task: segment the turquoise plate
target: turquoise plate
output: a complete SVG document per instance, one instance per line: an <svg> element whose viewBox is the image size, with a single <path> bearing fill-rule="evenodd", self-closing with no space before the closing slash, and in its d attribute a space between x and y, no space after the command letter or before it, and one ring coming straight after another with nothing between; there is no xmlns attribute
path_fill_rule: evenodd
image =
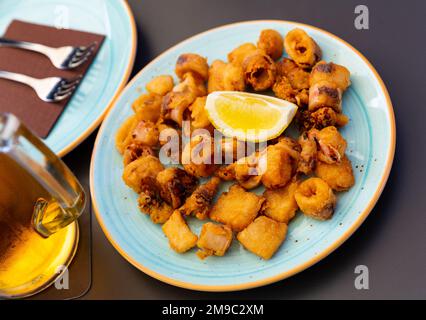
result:
<svg viewBox="0 0 426 320"><path fill-rule="evenodd" d="M284 21L252 21L228 25L205 32L186 40L162 54L143 69L126 87L103 123L97 138L91 165L91 190L96 216L108 238L117 250L132 264L147 274L170 284L195 290L216 291L239 290L264 285L283 279L303 270L325 257L345 241L361 224L374 206L385 184L391 168L395 145L395 126L392 106L386 89L378 74L366 59L346 42L327 32L310 26ZM353 163L357 183L350 191L339 194L338 205L333 219L325 222L316 221L300 214L290 223L287 239L271 260L265 261L247 251L235 240L225 257L210 257L202 261L195 254L195 250L181 255L171 250L160 226L152 223L147 215L140 213L137 207L137 194L125 186L121 178L123 169L122 160L114 145L114 136L122 122L131 114L131 102L136 99L150 79L159 74L172 74L177 57L184 52L194 52L207 57L210 63L215 59L225 59L228 52L244 42L256 42L261 29L272 28L284 34L296 27L303 28L317 41L324 53L324 59L346 66L351 72L352 85L344 95L344 111L352 121L341 131L348 143L348 155ZM194 219L188 219L192 230L198 234L202 223Z"/></svg>
<svg viewBox="0 0 426 320"><path fill-rule="evenodd" d="M10 22L14 19L18 19L30 22L103 34L106 38L100 51L81 84L47 138L45 142L54 152L61 156L69 152L86 138L99 125L113 101L126 83L132 69L135 56L136 44L136 31L133 16L125 0L106 1L102 0L2 0L0 4L0 35L3 34Z"/></svg>

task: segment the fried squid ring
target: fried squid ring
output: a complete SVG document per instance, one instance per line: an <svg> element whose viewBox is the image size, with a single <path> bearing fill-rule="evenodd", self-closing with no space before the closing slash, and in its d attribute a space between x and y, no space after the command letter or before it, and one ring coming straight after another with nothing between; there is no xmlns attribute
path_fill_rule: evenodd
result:
<svg viewBox="0 0 426 320"><path fill-rule="evenodd" d="M271 29L262 30L257 43L257 48L264 50L266 54L270 56L273 60L277 60L282 56L284 47L283 46L283 38L280 33L275 30Z"/></svg>
<svg viewBox="0 0 426 320"><path fill-rule="evenodd" d="M258 50L256 46L252 43L245 43L236 48L228 54L228 60L230 63L239 64L241 65L247 56L251 55L253 53Z"/></svg>
<svg viewBox="0 0 426 320"><path fill-rule="evenodd" d="M311 86L315 84L323 81L330 82L334 83L340 90L345 91L349 87L351 83L350 78L350 74L349 70L345 67L341 65L335 64L331 62L327 63L324 61L320 61L314 66L310 75L309 81Z"/></svg>
<svg viewBox="0 0 426 320"><path fill-rule="evenodd" d="M159 75L161 76L154 77L151 81L147 83L146 88L148 92L163 96L172 90L174 86L174 81L172 76L168 75Z"/></svg>
<svg viewBox="0 0 426 320"><path fill-rule="evenodd" d="M266 90L273 86L275 82L276 76L276 67L274 61L267 55L260 50L245 58L243 62L243 67L245 79L246 83L250 84L255 91L261 91Z"/></svg>
<svg viewBox="0 0 426 320"><path fill-rule="evenodd" d="M208 71L209 69L206 58L203 57L197 54L191 53L186 53L180 55L177 60L175 68L175 72L177 76L181 79L183 79L185 74L191 73L199 77L205 82L208 78Z"/></svg>
<svg viewBox="0 0 426 320"><path fill-rule="evenodd" d="M303 68L309 68L313 66L317 61L321 59L321 49L317 44L304 30L296 28L287 33L284 42L285 49L288 54L295 62L299 66Z"/></svg>
<svg viewBox="0 0 426 320"><path fill-rule="evenodd" d="M342 111L342 91L337 85L332 82L324 81L320 81L312 86L309 91L309 102L308 111L315 111L321 108L326 107L331 108L340 114Z"/></svg>
<svg viewBox="0 0 426 320"><path fill-rule="evenodd" d="M330 186L323 180L319 178L309 178L300 184L295 192L295 197L297 204L302 212L306 215L319 220L326 220L331 218L333 214L336 202L336 198Z"/></svg>

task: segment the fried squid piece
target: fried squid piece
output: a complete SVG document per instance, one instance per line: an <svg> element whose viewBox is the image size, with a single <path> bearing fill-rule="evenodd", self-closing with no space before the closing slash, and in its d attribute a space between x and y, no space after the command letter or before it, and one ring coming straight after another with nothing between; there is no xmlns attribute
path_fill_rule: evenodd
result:
<svg viewBox="0 0 426 320"><path fill-rule="evenodd" d="M256 152L249 156L241 158L237 161L227 166L221 168L217 171L216 175L220 177L222 180L229 181L235 179L244 189L249 190L254 188L258 186L261 182L262 177L259 166L259 154L260 153Z"/></svg>
<svg viewBox="0 0 426 320"><path fill-rule="evenodd" d="M307 175L311 174L315 166L317 157L317 146L316 142L313 137L310 138L307 133L303 133L299 138L299 143L301 147L300 159L297 170L298 172L303 173Z"/></svg>
<svg viewBox="0 0 426 320"><path fill-rule="evenodd" d="M224 160L224 163L230 163L238 160L243 157L244 157L245 153L246 145L245 147L245 142L239 140L235 138L229 137L222 137L220 144L221 144L222 159Z"/></svg>
<svg viewBox="0 0 426 320"><path fill-rule="evenodd" d="M305 70L297 65L292 59L285 58L280 61L276 63L277 69L277 75L287 77L293 89L298 90L309 89L310 86L309 81L310 73Z"/></svg>
<svg viewBox="0 0 426 320"><path fill-rule="evenodd" d="M138 123L138 120L135 114L126 119L117 131L115 138L115 142L117 150L122 154L123 154L127 146L132 143L132 138L131 133Z"/></svg>
<svg viewBox="0 0 426 320"><path fill-rule="evenodd" d="M213 207L210 213L210 218L215 221L228 225L233 231L241 231L251 223L255 219L265 200L263 196L259 196L246 190L237 184L231 186L228 192L222 193Z"/></svg>
<svg viewBox="0 0 426 320"><path fill-rule="evenodd" d="M228 63L225 67L223 73L223 89L227 91L244 91L245 89L245 84L244 71L241 65L240 64Z"/></svg>
<svg viewBox="0 0 426 320"><path fill-rule="evenodd" d="M280 33L275 30L271 29L262 30L257 43L257 48L264 50L266 54L270 56L273 60L277 60L282 56L284 47L284 42L283 38Z"/></svg>
<svg viewBox="0 0 426 320"><path fill-rule="evenodd" d="M209 135L203 134L193 136L189 142L185 146L182 153L182 163L186 172L196 177L207 177L212 175L216 171L217 167L214 161L214 140Z"/></svg>
<svg viewBox="0 0 426 320"><path fill-rule="evenodd" d="M323 107L313 112L306 110L298 111L296 118L296 121L301 132L307 131L314 128L320 130L324 128L329 126L342 127L346 125L349 121L348 117L342 113L337 113L331 108L327 107Z"/></svg>
<svg viewBox="0 0 426 320"><path fill-rule="evenodd" d="M293 103L297 103L296 97L298 93L292 86L289 79L287 77L283 76L279 76L276 81L273 85L272 89L276 97Z"/></svg>
<svg viewBox="0 0 426 320"><path fill-rule="evenodd" d="M175 251L179 253L183 253L187 251L196 246L198 238L191 230L182 216L178 211L174 211L173 213L167 221L162 227L164 234L168 237L170 247Z"/></svg>
<svg viewBox="0 0 426 320"><path fill-rule="evenodd" d="M205 107L207 97L203 97L199 97L190 105L189 109L191 112L191 127L194 129L206 129L210 127L211 125L210 121L207 114Z"/></svg>
<svg viewBox="0 0 426 320"><path fill-rule="evenodd" d="M149 121L141 120L136 126L131 133L132 139L132 143L138 144L144 146L153 147L157 145L159 140L159 131L155 123Z"/></svg>
<svg viewBox="0 0 426 320"><path fill-rule="evenodd" d="M266 260L270 259L282 244L285 239L287 231L287 225L276 221L265 216L261 216L256 219L242 231L237 234L237 238L242 245L248 250L258 256Z"/></svg>
<svg viewBox="0 0 426 320"><path fill-rule="evenodd" d="M335 112L340 113L342 112L342 91L337 85L332 82L324 81L320 81L311 86L309 93L309 102L308 111L315 111L321 108L327 107L332 108Z"/></svg>
<svg viewBox="0 0 426 320"><path fill-rule="evenodd" d="M262 91L266 90L270 88L274 85L276 77L276 67L274 61L260 49L245 58L242 65L244 72L245 79L246 83L250 84L255 91Z"/></svg>
<svg viewBox="0 0 426 320"><path fill-rule="evenodd" d="M322 162L318 162L315 170L315 174L320 178L324 180L333 190L338 191L344 191L350 189L354 185L355 181L351 162L345 154L340 163L329 164Z"/></svg>
<svg viewBox="0 0 426 320"><path fill-rule="evenodd" d="M244 43L236 48L228 54L228 61L237 65L242 65L242 64L246 57L247 57L258 50L258 48L252 43Z"/></svg>
<svg viewBox="0 0 426 320"><path fill-rule="evenodd" d="M177 60L175 68L175 72L177 76L182 80L187 73L191 73L195 75L205 82L208 78L208 71L209 69L206 58L203 57L197 54L191 53L186 53L180 55Z"/></svg>
<svg viewBox="0 0 426 320"><path fill-rule="evenodd" d="M157 176L164 168L159 159L153 156L149 155L147 156L141 157L125 166L123 174L123 179L127 186L131 187L135 192L140 193L141 191L141 183L144 178L150 177L155 179Z"/></svg>
<svg viewBox="0 0 426 320"><path fill-rule="evenodd" d="M194 191L198 183L198 179L179 168L175 167L169 167L159 172L156 178L160 186L161 190L161 197L174 209L178 208L184 203L186 198Z"/></svg>
<svg viewBox="0 0 426 320"><path fill-rule="evenodd" d="M297 167L297 163L295 166L295 160L288 151L288 149L283 147L284 144L277 143L279 144L268 146L265 150L260 157L259 162L259 166L262 174L261 181L266 188L270 189L274 189L284 187L291 179Z"/></svg>
<svg viewBox="0 0 426 320"><path fill-rule="evenodd" d="M218 186L220 183L220 179L216 177L212 177L208 182L197 187L193 193L186 200L183 206L178 209L181 214L188 216L193 215L199 220L203 220L207 219L211 204L214 197L217 191Z"/></svg>
<svg viewBox="0 0 426 320"><path fill-rule="evenodd" d="M216 91L221 91L225 90L224 87L224 81L223 83L224 76L224 72L226 67L226 63L224 61L220 60L214 60L211 65L209 69L209 75L207 88L209 93Z"/></svg>
<svg viewBox="0 0 426 320"><path fill-rule="evenodd" d="M340 163L344 156L347 145L346 141L335 127L331 126L325 128L321 130L311 129L308 133L309 138L315 139L319 148L318 156L318 160L330 164L336 163Z"/></svg>
<svg viewBox="0 0 426 320"><path fill-rule="evenodd" d="M162 224L166 222L169 218L173 212L173 210L161 197L161 189L157 182L155 178L150 177L146 177L141 180L141 192L138 199L138 205L141 212L148 214L154 223Z"/></svg>
<svg viewBox="0 0 426 320"><path fill-rule="evenodd" d="M152 148L150 147L135 143L131 143L133 144L128 145L125 150L123 154L123 162L124 166L125 166L141 157L148 156L148 155L155 156L155 154Z"/></svg>
<svg viewBox="0 0 426 320"><path fill-rule="evenodd" d="M155 93L146 93L138 97L132 104L132 108L135 113L138 120L143 121L141 120L156 122L160 118L161 112L162 96Z"/></svg>
<svg viewBox="0 0 426 320"><path fill-rule="evenodd" d="M341 65L335 64L333 62L327 63L324 61L319 61L313 68L310 75L310 86L323 81L328 82L334 83L342 92L346 90L351 84L350 78L350 74L349 70L345 67Z"/></svg>
<svg viewBox="0 0 426 320"><path fill-rule="evenodd" d="M147 83L146 88L148 92L162 96L163 96L172 90L174 86L174 81L172 76L168 75L161 75L154 77L152 80Z"/></svg>
<svg viewBox="0 0 426 320"><path fill-rule="evenodd" d="M290 183L285 187L273 190L266 190L263 194L266 200L262 208L262 213L276 221L288 224L292 220L296 214L298 207L297 203L294 197L295 192L298 186L298 181L294 181Z"/></svg>
<svg viewBox="0 0 426 320"><path fill-rule="evenodd" d="M217 224L210 222L203 224L197 245L200 250L196 253L200 260L212 255L219 256L223 256L228 249L232 241L233 235L231 228L227 226Z"/></svg>
<svg viewBox="0 0 426 320"><path fill-rule="evenodd" d="M319 178L309 178L300 184L295 192L295 197L297 204L302 212L306 215L319 220L326 220L331 218L333 214L336 203L336 198L330 186L323 180Z"/></svg>
<svg viewBox="0 0 426 320"><path fill-rule="evenodd" d="M294 60L297 65L303 68L309 68L315 65L316 62L320 60L322 55L320 47L317 44L304 30L297 28L287 33L284 42L284 47L290 58Z"/></svg>
<svg viewBox="0 0 426 320"><path fill-rule="evenodd" d="M197 78L192 75L192 73L188 73L183 76L183 81L179 84L174 87L173 90L164 96L162 102L161 107L161 111L164 119L172 120L181 126L188 108L195 100L197 97L201 97L207 95L207 90L203 82Z"/></svg>

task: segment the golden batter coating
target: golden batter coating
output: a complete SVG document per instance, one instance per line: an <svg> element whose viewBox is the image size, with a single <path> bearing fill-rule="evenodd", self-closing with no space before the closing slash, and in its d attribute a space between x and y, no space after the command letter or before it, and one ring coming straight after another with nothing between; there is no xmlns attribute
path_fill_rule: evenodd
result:
<svg viewBox="0 0 426 320"><path fill-rule="evenodd" d="M153 156L149 155L144 157L141 157L125 166L123 174L123 179L126 184L130 187L137 193L141 193L141 183L144 178L150 177L155 179L157 176L164 168L159 159Z"/></svg>
<svg viewBox="0 0 426 320"><path fill-rule="evenodd" d="M245 83L244 72L242 67L240 64L228 63L225 67L223 71L223 89L227 91L244 91L245 89Z"/></svg>
<svg viewBox="0 0 426 320"><path fill-rule="evenodd" d="M293 103L297 103L296 96L299 93L295 90L294 90L288 78L284 76L279 76L276 80L276 81L273 85L272 89L276 97L286 100Z"/></svg>
<svg viewBox="0 0 426 320"><path fill-rule="evenodd" d="M150 147L135 143L132 143L126 147L124 152L123 155L123 162L124 166L125 166L139 158L148 155L155 156L155 154L152 148Z"/></svg>
<svg viewBox="0 0 426 320"><path fill-rule="evenodd" d="M157 94L158 95L163 96L172 90L174 86L174 81L172 76L168 75L161 75L154 77L151 81L147 83L146 88L149 93Z"/></svg>
<svg viewBox="0 0 426 320"><path fill-rule="evenodd" d="M350 78L350 74L349 70L345 67L341 65L335 64L333 62L327 63L324 61L319 61L313 68L310 75L310 87L317 83L324 81L334 83L340 90L345 91L349 87L351 83Z"/></svg>
<svg viewBox="0 0 426 320"><path fill-rule="evenodd" d="M214 60L211 65L209 69L208 87L208 93L210 93L216 91L221 91L225 90L224 85L224 75L225 69L227 64L224 61L220 60Z"/></svg>
<svg viewBox="0 0 426 320"><path fill-rule="evenodd" d="M308 133L309 138L315 139L319 148L318 156L318 160L327 163L331 164L340 162L344 156L347 145L347 143L338 130L334 126L330 126L320 130L315 129L311 129Z"/></svg>
<svg viewBox="0 0 426 320"><path fill-rule="evenodd" d="M257 43L257 48L264 50L266 54L270 56L273 60L277 60L282 56L284 47L284 42L283 38L280 33L275 30L271 29L262 30Z"/></svg>
<svg viewBox="0 0 426 320"><path fill-rule="evenodd" d="M146 121L142 120L136 126L131 133L132 143L140 144L144 146L153 147L157 145L159 141L159 131L155 123L150 121Z"/></svg>
<svg viewBox="0 0 426 320"><path fill-rule="evenodd" d="M208 135L204 134L200 134L192 137L190 141L185 146L182 152L182 163L186 172L196 177L207 177L212 175L216 171L217 167L214 161L214 142L213 138Z"/></svg>
<svg viewBox="0 0 426 320"><path fill-rule="evenodd" d="M191 53L186 53L180 55L177 60L175 70L176 75L181 79L183 79L185 74L190 73L195 75L204 81L208 80L208 69L209 69L206 58L203 57L197 54Z"/></svg>
<svg viewBox="0 0 426 320"><path fill-rule="evenodd" d="M197 245L201 250L197 251L197 255L201 260L211 255L222 256L226 253L232 241L233 235L231 228L227 226L217 224L210 222L206 222L202 227L200 235L198 240Z"/></svg>
<svg viewBox="0 0 426 320"><path fill-rule="evenodd" d="M319 220L326 220L331 218L333 214L336 203L336 198L332 190L326 182L319 178L309 178L300 184L295 192L295 199L301 211L306 215Z"/></svg>
<svg viewBox="0 0 426 320"><path fill-rule="evenodd" d="M265 216L260 216L253 221L247 228L237 234L237 238L242 245L249 251L266 260L270 259L274 255L285 239L287 231L287 225L276 221Z"/></svg>
<svg viewBox="0 0 426 320"><path fill-rule="evenodd" d="M259 49L252 43L244 43L236 48L228 54L228 60L230 63L239 64L241 65L245 59L245 58L253 53Z"/></svg>
<svg viewBox="0 0 426 320"><path fill-rule="evenodd" d="M141 120L156 122L160 118L161 114L161 110L162 96L154 93L147 93L139 96L132 104L132 108L135 113L138 120L143 121Z"/></svg>
<svg viewBox="0 0 426 320"><path fill-rule="evenodd" d="M197 187L193 193L186 200L183 206L178 209L181 214L189 216L191 215L195 217L200 220L204 220L208 218L208 212L209 214L211 204L216 193L218 187L220 183L220 179L216 177L212 177L209 181Z"/></svg>
<svg viewBox="0 0 426 320"><path fill-rule="evenodd" d="M128 117L122 124L118 130L115 137L115 142L117 150L122 154L123 154L127 146L132 143L132 138L131 133L138 123L138 119L137 119L136 115L131 115L133 116Z"/></svg>
<svg viewBox="0 0 426 320"><path fill-rule="evenodd" d="M252 54L246 57L243 62L242 66L244 71L245 81L256 91L262 91L266 90L270 88L274 85L276 77L276 67L274 61L267 55L261 51L257 51Z"/></svg>
<svg viewBox="0 0 426 320"><path fill-rule="evenodd" d="M323 107L313 112L306 110L299 110L296 116L296 120L298 125L301 132L307 131L314 128L320 130L324 128L329 126L342 127L346 125L349 121L348 117L342 113L337 113L331 108L327 107Z"/></svg>
<svg viewBox="0 0 426 320"><path fill-rule="evenodd" d="M196 246L198 238L190 229L186 222L182 216L178 211L174 211L173 213L167 221L162 227L163 232L168 237L170 247L174 250L179 253L183 253L187 251Z"/></svg>
<svg viewBox="0 0 426 320"><path fill-rule="evenodd" d="M338 113L342 113L342 91L334 83L325 81L320 81L312 86L309 91L309 111L315 111L319 109L324 107L328 107L333 109Z"/></svg>
<svg viewBox="0 0 426 320"><path fill-rule="evenodd" d="M141 192L138 199L138 205L140 210L144 213L149 215L151 219L154 223L162 224L166 222L169 218L173 212L173 210L161 197L161 189L157 182L155 178L150 177L142 178L141 185Z"/></svg>
<svg viewBox="0 0 426 320"><path fill-rule="evenodd" d="M222 193L213 207L210 213L210 218L215 221L222 223L229 226L235 231L241 231L251 223L255 219L265 200L263 196L259 196L246 190L237 184L231 186L228 192Z"/></svg>
<svg viewBox="0 0 426 320"><path fill-rule="evenodd" d="M272 145L267 147L266 151L260 157L259 162L259 166L262 174L261 181L266 188L270 189L274 189L284 187L291 179L293 175L294 163L292 158L286 150L276 145Z"/></svg>
<svg viewBox="0 0 426 320"><path fill-rule="evenodd" d="M188 196L190 196L197 186L198 182L198 179L179 168L175 167L169 167L159 172L156 178L161 188L161 197L174 209L179 208L185 201Z"/></svg>
<svg viewBox="0 0 426 320"><path fill-rule="evenodd" d="M287 224L293 219L296 214L298 207L297 203L294 197L294 195L299 183L298 181L293 181L286 186L286 187L273 190L266 190L263 194L266 200L264 204L261 212L265 215L273 219L278 222L286 223Z"/></svg>
<svg viewBox="0 0 426 320"><path fill-rule="evenodd" d="M354 185L355 181L351 162L345 154L340 163L329 164L322 162L318 162L315 170L315 174L320 178L324 180L333 190L338 191L344 191L350 189Z"/></svg>
<svg viewBox="0 0 426 320"><path fill-rule="evenodd" d="M316 164L317 156L317 146L316 142L314 138L310 138L307 133L303 133L299 138L299 143L302 149L300 155L300 162L299 160L297 171L304 174L309 175L311 174Z"/></svg>
<svg viewBox="0 0 426 320"><path fill-rule="evenodd" d="M207 97L206 96L204 97L198 97L189 107L190 112L191 110L191 126L193 129L197 129L208 128L211 124L206 111L205 106Z"/></svg>
<svg viewBox="0 0 426 320"><path fill-rule="evenodd" d="M317 44L304 30L297 28L287 33L284 42L285 49L291 59L293 59L297 65L303 68L309 68L315 65L316 62L320 60L322 55L320 47Z"/></svg>
<svg viewBox="0 0 426 320"><path fill-rule="evenodd" d="M288 78L292 87L297 90L308 89L310 86L309 81L310 73L305 70L297 65L292 59L285 58L280 61L276 63L277 69L277 74L280 76L284 76Z"/></svg>

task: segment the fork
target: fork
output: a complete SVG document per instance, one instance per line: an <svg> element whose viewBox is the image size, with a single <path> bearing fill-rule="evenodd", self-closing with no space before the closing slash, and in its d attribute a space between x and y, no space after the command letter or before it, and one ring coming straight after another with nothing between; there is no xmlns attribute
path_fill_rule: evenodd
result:
<svg viewBox="0 0 426 320"><path fill-rule="evenodd" d="M5 71L0 71L0 78L6 79L25 84L29 86L34 89L40 99L47 102L58 102L63 100L71 96L77 87L82 78L82 76L69 80L64 78L58 77L52 77L41 79L34 78L26 75Z"/></svg>
<svg viewBox="0 0 426 320"><path fill-rule="evenodd" d="M95 42L88 46L81 46L77 47L71 46L67 46L56 48L49 47L41 44L13 40L0 37L0 47L9 47L30 50L44 55L48 57L54 66L59 69L72 69L77 67L83 64L89 57L93 52L97 44L96 42Z"/></svg>

